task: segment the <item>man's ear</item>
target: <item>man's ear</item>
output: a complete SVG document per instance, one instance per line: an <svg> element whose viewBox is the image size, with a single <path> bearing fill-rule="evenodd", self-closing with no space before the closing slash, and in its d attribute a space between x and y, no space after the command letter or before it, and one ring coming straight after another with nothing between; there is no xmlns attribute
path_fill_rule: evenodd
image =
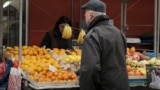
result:
<svg viewBox="0 0 160 90"><path fill-rule="evenodd" d="M93 20L94 17L93 12L91 12L89 13L90 19L91 20Z"/></svg>

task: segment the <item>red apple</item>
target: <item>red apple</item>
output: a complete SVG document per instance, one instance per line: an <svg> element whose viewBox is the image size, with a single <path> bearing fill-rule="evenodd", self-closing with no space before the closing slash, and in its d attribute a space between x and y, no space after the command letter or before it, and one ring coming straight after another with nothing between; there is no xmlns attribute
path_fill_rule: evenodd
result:
<svg viewBox="0 0 160 90"><path fill-rule="evenodd" d="M140 60L140 59L139 55L135 54L132 55L134 61L135 60Z"/></svg>
<svg viewBox="0 0 160 90"><path fill-rule="evenodd" d="M14 66L12 67L18 68L19 62L18 60L14 60Z"/></svg>

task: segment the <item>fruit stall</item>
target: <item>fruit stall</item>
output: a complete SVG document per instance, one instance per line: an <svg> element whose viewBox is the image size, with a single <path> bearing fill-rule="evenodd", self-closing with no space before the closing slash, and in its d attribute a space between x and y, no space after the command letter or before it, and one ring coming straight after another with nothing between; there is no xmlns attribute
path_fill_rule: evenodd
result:
<svg viewBox="0 0 160 90"><path fill-rule="evenodd" d="M51 49L47 49L43 47L39 47L35 45L33 46L22 46L22 61L19 62L19 66L22 73L22 78L26 81L27 81L29 86L35 89L55 88L72 88L79 87L78 82L78 77L76 73L75 73L80 67L81 54L81 50L80 49L76 49L72 51L71 50L67 50L55 48ZM5 51L5 55L6 57L11 59L12 60L17 60L18 58L18 47L16 46L14 47L7 47Z"/></svg>
<svg viewBox="0 0 160 90"><path fill-rule="evenodd" d="M22 46L22 61L19 62L19 66L22 73L22 75L25 84L26 82L28 86L35 89L58 88L77 88L79 87L78 80L79 76L75 73L80 68L81 54L81 49L68 50L55 48L51 49L48 49L44 47L39 47L35 45L31 46ZM136 47L130 47L132 48L127 48L126 60L127 66L126 68L128 72L129 77L129 81L130 87L135 87L140 86L147 87L147 78L146 65L149 65L156 66L160 65L160 60L154 57L151 58L147 56L143 53L136 51ZM4 53L6 57L12 60L18 60L18 46L13 46L15 47L6 47L5 52L6 53Z"/></svg>
<svg viewBox="0 0 160 90"><path fill-rule="evenodd" d="M45 47L40 47L37 45L22 45L23 41L22 38L22 14L23 10L19 9L20 13L19 12L20 23L18 39L18 44L13 46L11 46L1 47L2 46L2 36L1 29L0 29L0 48L2 49L3 54L7 60L9 60L13 62L13 63L12 67L17 68L21 74L22 82L22 87L33 89L73 89L79 89L79 77L77 73L80 67L81 57L81 53L82 55L81 49L77 47L71 50L67 49L62 49L54 48L50 49ZM130 47L126 47L127 52L126 53L126 68L128 73L129 83L131 90L144 90L144 88L148 90L148 88L154 88L150 90L153 90L159 88L160 84L156 85L158 80L160 81L158 77L159 75L160 77L160 60L158 55L159 51L159 24L157 20L157 18L159 19L158 7L160 4L157 0L155 0L155 8L157 8L155 11L155 22L154 52L152 52L152 56L146 51L143 52L138 50L135 46ZM72 27L68 26L64 27L66 28L63 33L63 38L67 39L71 37L72 33ZM79 34L78 38L76 38L77 43L82 44L83 42L83 36L86 34L82 28L79 32ZM0 65L0 74L4 74L4 67L1 66L4 64ZM125 18L122 18L123 23L123 26L125 26L126 24ZM123 27L121 31L125 31L125 27L124 27ZM20 8L23 2L20 1ZM121 0L124 1L133 1L131 0ZM1 21L1 15L0 13L0 23ZM0 28L2 25L3 24L0 24ZM1 0L0 2L0 7L1 5ZM27 20L26 23L27 25Z"/></svg>

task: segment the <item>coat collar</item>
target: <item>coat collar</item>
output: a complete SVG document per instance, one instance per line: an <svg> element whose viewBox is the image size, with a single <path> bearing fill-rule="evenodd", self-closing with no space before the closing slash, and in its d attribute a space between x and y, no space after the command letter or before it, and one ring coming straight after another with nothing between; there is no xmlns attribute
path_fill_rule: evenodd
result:
<svg viewBox="0 0 160 90"><path fill-rule="evenodd" d="M89 25L87 29L87 32L92 28L95 26L103 24L106 24L104 23L105 21L107 25L109 22L109 17L105 15L101 15L96 17L95 17L91 23Z"/></svg>

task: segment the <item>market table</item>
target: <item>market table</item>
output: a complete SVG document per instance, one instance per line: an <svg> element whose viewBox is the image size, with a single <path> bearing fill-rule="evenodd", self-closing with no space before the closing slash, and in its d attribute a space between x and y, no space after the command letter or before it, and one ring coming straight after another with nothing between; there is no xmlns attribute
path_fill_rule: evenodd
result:
<svg viewBox="0 0 160 90"><path fill-rule="evenodd" d="M62 85L54 86L56 85L52 86L35 86L28 81L27 79L23 78L22 81L22 90L79 90L79 85L63 85L61 86Z"/></svg>
<svg viewBox="0 0 160 90"><path fill-rule="evenodd" d="M65 86L43 86L37 87L28 82L27 80L23 79L22 82L22 90L79 90L79 85L75 85ZM146 76L129 76L129 80L130 88L132 90L157 90L155 89L151 89L147 87L147 81Z"/></svg>

